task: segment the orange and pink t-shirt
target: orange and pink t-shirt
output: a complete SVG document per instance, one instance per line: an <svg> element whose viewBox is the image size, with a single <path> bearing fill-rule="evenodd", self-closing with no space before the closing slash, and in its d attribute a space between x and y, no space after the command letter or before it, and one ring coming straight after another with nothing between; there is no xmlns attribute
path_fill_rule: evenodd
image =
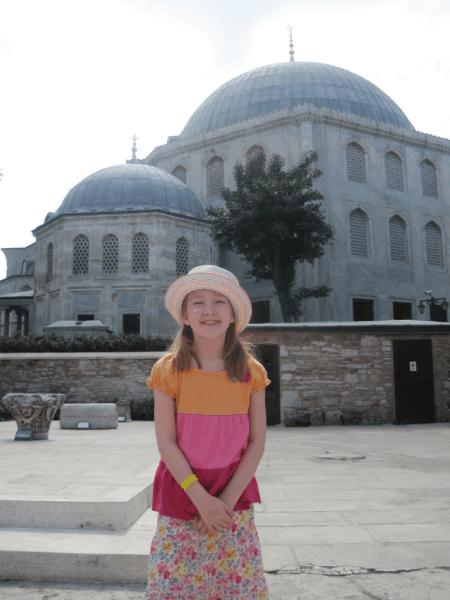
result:
<svg viewBox="0 0 450 600"><path fill-rule="evenodd" d="M169 353L156 362L147 383L151 390L158 389L175 400L176 436L177 444L204 488L215 497L220 495L236 470L249 442L249 418L250 396L270 384L265 368L254 357L249 357L247 374L243 381L231 382L226 371L210 372L194 368L180 372L173 366L175 353ZM162 459L156 471L153 488L152 510L163 515L192 521L199 512L187 494L175 480ZM254 476L234 507L234 511L249 509L254 502L261 503L257 482Z"/></svg>

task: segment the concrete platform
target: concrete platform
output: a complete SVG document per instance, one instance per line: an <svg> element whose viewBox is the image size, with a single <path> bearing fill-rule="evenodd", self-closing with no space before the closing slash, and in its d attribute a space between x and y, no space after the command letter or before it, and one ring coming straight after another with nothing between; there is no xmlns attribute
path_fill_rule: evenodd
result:
<svg viewBox="0 0 450 600"><path fill-rule="evenodd" d="M305 428L268 427L265 453L256 474L263 503L255 505L255 516L271 598L332 598L448 599L450 587L450 423L401 426L360 426ZM0 598L40 600L57 588L58 600L87 598L143 598L148 556L158 514L148 509L138 515L143 503L150 504L151 485L159 460L153 422L120 423L117 430L79 431L61 430L57 421L52 424L48 441L14 442L15 422L0 423L0 454L2 458L2 480L0 509L5 525L0 530ZM70 519L69 507L77 507L77 518Z"/></svg>

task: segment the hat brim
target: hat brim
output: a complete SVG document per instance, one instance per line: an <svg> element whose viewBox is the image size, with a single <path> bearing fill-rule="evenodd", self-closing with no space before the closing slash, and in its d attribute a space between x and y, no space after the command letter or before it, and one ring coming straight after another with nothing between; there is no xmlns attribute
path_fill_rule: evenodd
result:
<svg viewBox="0 0 450 600"><path fill-rule="evenodd" d="M171 284L166 293L165 298L165 306L181 326L184 325L181 319L181 308L183 300L187 294L195 290L204 289L210 289L224 294L229 300L235 312L236 317L235 324L237 333L243 331L248 324L250 320L252 312L252 307L250 299L244 290L239 286L230 281L230 279L219 274L204 273L192 273L181 277Z"/></svg>

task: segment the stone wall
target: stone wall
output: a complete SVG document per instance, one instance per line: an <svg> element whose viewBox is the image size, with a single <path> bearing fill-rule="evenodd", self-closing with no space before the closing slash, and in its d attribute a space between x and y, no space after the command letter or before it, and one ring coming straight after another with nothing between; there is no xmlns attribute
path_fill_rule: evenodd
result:
<svg viewBox="0 0 450 600"><path fill-rule="evenodd" d="M394 340L421 339L431 339L433 358L435 409L435 417L438 422L450 421L450 323L428 323L409 321L390 321L363 323L317 323L266 325L250 325L244 333L244 339L258 345L276 344L279 348L281 420L287 424L375 424L395 421L395 391L393 345Z"/></svg>
<svg viewBox="0 0 450 600"><path fill-rule="evenodd" d="M270 401L280 404L281 421L289 425L354 424L388 423L395 421L395 395L393 343L397 339L432 339L435 406L435 419L439 422L450 422L450 323L441 324L407 321L325 324L321 323L248 325L241 338L260 346L275 345L279 368L279 388L270 394ZM94 402L118 399L132 401L152 397L153 392L145 385L154 363L165 353L159 352L127 353L19 354L0 354L0 398L11 392L44 393L65 393L68 401L83 402Z"/></svg>
<svg viewBox="0 0 450 600"><path fill-rule="evenodd" d="M157 352L136 352L132 353L53 353L31 354L0 354L0 396L2 397L8 393L65 393L67 401L78 402L96 402L117 399L131 401L139 401L152 397L153 392L146 386L146 379L150 374L153 365L163 353Z"/></svg>

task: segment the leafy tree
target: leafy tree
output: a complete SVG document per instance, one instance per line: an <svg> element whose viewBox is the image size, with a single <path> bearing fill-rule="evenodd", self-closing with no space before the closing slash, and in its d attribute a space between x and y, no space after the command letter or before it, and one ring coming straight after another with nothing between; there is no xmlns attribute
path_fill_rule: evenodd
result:
<svg viewBox="0 0 450 600"><path fill-rule="evenodd" d="M317 152L310 152L289 171L282 170L286 161L279 155L273 154L267 162L265 154L261 152L252 156L245 165L237 163L233 170L236 192L224 187L222 193L227 209L209 206L205 209L208 215L213 216L211 237L220 243L224 249L231 250L244 257L251 267L244 275L245 279L255 278L258 284L261 280L273 280L285 323L299 321L303 313L301 306L304 299L328 296L332 289L325 285L294 289L296 263L308 261L313 266L314 260L324 255L324 245L333 238L333 229L325 220L320 204L324 197L313 187L314 181L323 173L312 166L318 157Z"/></svg>

